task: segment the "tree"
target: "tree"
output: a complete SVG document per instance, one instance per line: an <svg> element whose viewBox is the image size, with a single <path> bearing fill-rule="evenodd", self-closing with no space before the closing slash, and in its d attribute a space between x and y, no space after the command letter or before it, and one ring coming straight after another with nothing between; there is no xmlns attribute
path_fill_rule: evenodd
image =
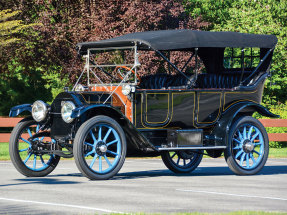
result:
<svg viewBox="0 0 287 215"><path fill-rule="evenodd" d="M13 11L21 10L21 13L17 13L17 17L22 20L24 24L41 23L41 25L36 25L30 30L25 29L25 34L19 35L25 43L19 43L15 45L8 44L6 48L0 50L0 75L1 85L5 83L5 88L0 89L0 101L7 101L5 106L0 107L0 114L7 114L11 106L24 102L30 102L34 99L52 100L56 93L60 91L67 82L68 75L71 83L76 79L83 66L83 61L77 57L77 52L74 46L79 42L106 39L132 32L152 30L183 28L198 29L209 24L206 22L202 22L200 18L191 18L184 10L182 4L182 0L175 1L169 0L162 0L147 1L143 0L129 1L120 0L116 1L95 0L28 0L24 1L12 0L6 0L0 4L5 9L13 9ZM157 64L151 60L150 68ZM146 55L144 57L150 57Z"/></svg>
<svg viewBox="0 0 287 215"><path fill-rule="evenodd" d="M69 75L72 81L76 78L78 74L75 70L79 72L82 68L82 62L76 58L77 54L75 46L78 42L89 41L94 41L111 38L129 33L151 30L157 30L183 28L196 29L208 25L208 22L202 22L200 18L193 19L185 12L181 1L163 0L147 1L143 0L131 1L120 0L116 1L109 1L101 0L97 1L67 0L62 1L50 0L36 1L42 5L37 13L39 18L37 20L44 24L45 34L48 35L46 41L51 41L50 45L57 51L53 51L55 55L61 58L61 65L63 68L62 72ZM154 66L152 62L149 66ZM60 57L58 53L62 53ZM74 64L74 68L70 67ZM60 48L66 48L63 50Z"/></svg>
<svg viewBox="0 0 287 215"><path fill-rule="evenodd" d="M14 17L18 15L21 11L17 10L18 11L13 11L9 9L5 10L1 10L0 13L0 47L7 46L20 41L19 35L23 34L23 30L30 28L36 24L23 24L23 20L13 20Z"/></svg>
<svg viewBox="0 0 287 215"><path fill-rule="evenodd" d="M242 0L238 1L228 0L223 1L213 0L185 0L184 2L186 10L192 17L196 17L201 16L203 20L212 23L205 29L215 31L233 31L245 33L264 34L272 34L276 35L278 39L278 43L274 52L273 61L271 70L274 70L272 79L272 83L267 79L267 89L264 98L264 102L267 104L277 101L279 103L285 103L287 100L287 78L286 74L287 70L287 18L287 1L283 0Z"/></svg>
<svg viewBox="0 0 287 215"><path fill-rule="evenodd" d="M41 26L37 23L30 23L26 24L19 18L21 15L21 11L17 10L13 11L8 9L0 11L0 87L1 85L0 94L0 115L7 115L12 106L23 103L31 103L37 99L41 99L47 101L51 101L55 90L52 88L62 87L58 72L57 74L53 72L59 69L56 65L44 58L45 49L43 48L42 37L36 30Z"/></svg>

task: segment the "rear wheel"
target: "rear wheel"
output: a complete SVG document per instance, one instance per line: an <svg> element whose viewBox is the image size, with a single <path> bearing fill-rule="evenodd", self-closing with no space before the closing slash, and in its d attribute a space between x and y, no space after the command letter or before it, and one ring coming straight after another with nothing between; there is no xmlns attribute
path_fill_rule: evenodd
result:
<svg viewBox="0 0 287 215"><path fill-rule="evenodd" d="M232 126L230 131L228 147L226 149L224 154L227 163L229 167L235 174L242 175L252 175L258 173L264 166L267 160L269 151L269 142L267 133L264 127L258 120L253 118L254 117L246 116L237 120Z"/></svg>
<svg viewBox="0 0 287 215"><path fill-rule="evenodd" d="M161 156L164 163L168 169L176 173L187 173L191 172L198 167L203 157L202 150L195 150L197 151L191 150L180 150L178 151L166 151L162 152Z"/></svg>
<svg viewBox="0 0 287 215"><path fill-rule="evenodd" d="M79 129L76 135L74 142L74 146L73 150L76 164L81 173L87 177L92 180L99 180L108 179L114 176L121 168L125 160L126 152L126 140L124 132L120 125L116 121L109 117L105 116L97 116L90 119L83 124Z"/></svg>
<svg viewBox="0 0 287 215"><path fill-rule="evenodd" d="M39 149L43 151L45 150L46 146L50 145L54 140L50 138L50 132L46 130L44 131L40 130L40 124L32 120L28 119L24 119L15 126L11 134L9 145L9 151L11 160L16 169L22 174L29 177L40 177L45 176L52 172L56 167L60 159L59 156L52 155L39 152ZM41 133L42 135L35 138L32 137L37 133Z"/></svg>

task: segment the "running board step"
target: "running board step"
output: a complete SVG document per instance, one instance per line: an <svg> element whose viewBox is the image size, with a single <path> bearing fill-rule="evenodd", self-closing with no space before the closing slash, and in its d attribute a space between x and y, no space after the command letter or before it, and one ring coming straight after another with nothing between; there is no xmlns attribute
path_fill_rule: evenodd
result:
<svg viewBox="0 0 287 215"><path fill-rule="evenodd" d="M160 151L167 151L182 150L197 150L212 149L224 149L227 147L225 146L198 146L192 147L192 146L190 147L158 147L157 150Z"/></svg>

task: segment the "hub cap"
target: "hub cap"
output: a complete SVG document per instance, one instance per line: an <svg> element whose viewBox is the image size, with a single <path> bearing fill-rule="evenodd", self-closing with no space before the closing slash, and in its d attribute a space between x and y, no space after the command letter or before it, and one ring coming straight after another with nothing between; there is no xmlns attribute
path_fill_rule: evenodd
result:
<svg viewBox="0 0 287 215"><path fill-rule="evenodd" d="M99 148L102 153L105 153L107 150L107 146L105 145L101 145Z"/></svg>
<svg viewBox="0 0 287 215"><path fill-rule="evenodd" d="M244 141L243 145L243 149L245 153L251 153L252 152L254 148L254 144L248 139Z"/></svg>
<svg viewBox="0 0 287 215"><path fill-rule="evenodd" d="M104 156L106 154L107 150L107 146L104 142L100 141L96 144L96 145L95 149L97 154L101 156Z"/></svg>

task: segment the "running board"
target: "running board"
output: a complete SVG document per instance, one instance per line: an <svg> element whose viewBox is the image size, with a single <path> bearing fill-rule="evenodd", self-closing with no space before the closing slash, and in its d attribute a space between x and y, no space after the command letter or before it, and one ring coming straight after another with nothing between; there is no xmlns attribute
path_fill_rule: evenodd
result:
<svg viewBox="0 0 287 215"><path fill-rule="evenodd" d="M196 150L211 149L224 149L227 147L225 146L196 146L194 147L160 147L156 149L159 151L167 151L182 150Z"/></svg>

